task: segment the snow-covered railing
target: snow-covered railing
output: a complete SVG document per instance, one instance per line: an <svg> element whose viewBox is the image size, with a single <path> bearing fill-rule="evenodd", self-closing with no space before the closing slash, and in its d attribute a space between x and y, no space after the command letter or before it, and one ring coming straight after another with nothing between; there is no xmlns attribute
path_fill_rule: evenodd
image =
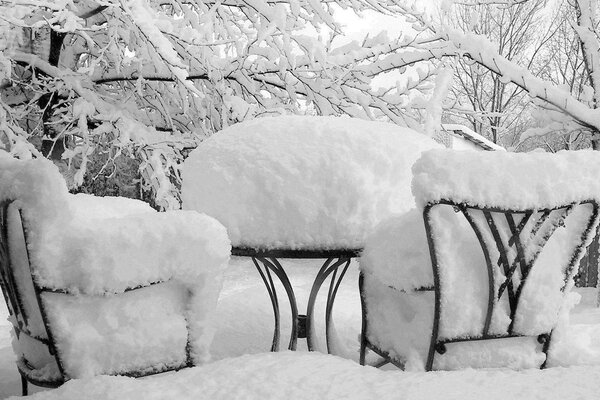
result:
<svg viewBox="0 0 600 400"><path fill-rule="evenodd" d="M18 358L17 366L23 378L23 392L27 391L27 382L44 386L56 386L69 379L104 374L139 376L200 364L206 361L213 333L213 313L220 287L222 273L229 259L230 245L224 227L212 218L190 211L157 213L144 203L137 200L69 194L57 168L45 159L19 161L0 151L0 281L16 334L14 348Z"/></svg>
<svg viewBox="0 0 600 400"><path fill-rule="evenodd" d="M457 124L442 124L442 130L446 132L450 135L455 136L473 144L477 148L484 150L493 151L506 151L505 148L493 142L469 128L463 125ZM455 148L455 146L448 146L451 148Z"/></svg>
<svg viewBox="0 0 600 400"><path fill-rule="evenodd" d="M414 211L381 225L368 243L361 261L363 302L365 315L362 349L363 363L366 349L370 348L402 368L447 369L502 366L521 368L545 365L552 335L567 292L571 289L577 265L597 226L600 188L592 173L600 168L600 157L594 152L565 152L558 154L530 154L486 153L435 150L425 153L414 165L413 191L425 224L419 226L419 211Z"/></svg>

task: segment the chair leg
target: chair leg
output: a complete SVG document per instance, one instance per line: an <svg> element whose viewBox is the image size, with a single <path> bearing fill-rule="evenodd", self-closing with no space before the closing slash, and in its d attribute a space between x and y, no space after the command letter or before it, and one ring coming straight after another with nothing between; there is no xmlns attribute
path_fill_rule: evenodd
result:
<svg viewBox="0 0 600 400"><path fill-rule="evenodd" d="M364 280L364 274L360 273L358 282L360 298L361 306L361 323L360 344L360 348L359 365L365 365L366 361L366 354L367 340L366 335L367 325L366 306L363 292Z"/></svg>
<svg viewBox="0 0 600 400"><path fill-rule="evenodd" d="M22 375L21 376L21 382L22 392L22 396L27 396L28 394L28 382L26 378Z"/></svg>
<svg viewBox="0 0 600 400"><path fill-rule="evenodd" d="M366 339L364 335L364 332L361 333L360 342L360 353L359 364L364 366L366 361L365 359L366 357Z"/></svg>

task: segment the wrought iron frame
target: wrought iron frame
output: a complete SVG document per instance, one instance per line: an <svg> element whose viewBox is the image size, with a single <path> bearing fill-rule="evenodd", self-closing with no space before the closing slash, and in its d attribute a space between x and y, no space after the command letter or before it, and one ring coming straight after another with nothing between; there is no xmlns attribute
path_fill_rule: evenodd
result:
<svg viewBox="0 0 600 400"><path fill-rule="evenodd" d="M578 245L574 249L564 274L564 284L560 291L564 290L580 256L585 250L585 244L590 236L599 216L599 205L594 199L567 204L553 208L527 209L521 210L474 206L467 204L443 199L427 204L423 212L423 217L433 272L434 284L433 288L422 288L414 291L434 290L434 312L431 338L425 368L428 372L433 369L435 354L445 354L447 344L470 341L491 340L520 337L526 337L513 331L516 314L522 292L530 272L541 251L558 227L563 226L566 219L575 206L588 204L593 208ZM481 336L459 337L444 339L439 338L440 319L442 314L439 263L437 258L435 237L432 233L430 213L435 206L449 206L465 217L476 236L485 258L488 280L488 301L485 320ZM361 337L360 364L365 365L366 350L370 349L383 358L383 363L390 362L404 370L404 361L395 359L367 340L368 324L366 306L364 301L363 282L364 278L361 273L359 281L363 319ZM506 334L490 334L491 319L498 302L505 295L507 296L510 309L510 322ZM493 243L486 243L482 233L482 227L473 216L472 211L481 212L487 225L488 232L493 238ZM507 242L502 239L497 223L493 215L503 215L510 230ZM547 356L552 337L552 330L537 335L537 340L542 346L542 352ZM505 278L496 291L494 268L501 268ZM521 235L532 217L536 217L531 228L527 242L523 242ZM525 251L535 237L538 248L527 257ZM500 256L495 266L491 258L491 250L494 246ZM516 254L511 263L507 255L512 246ZM558 213L557 219L546 224L553 213ZM519 281L514 283L513 277L519 268ZM539 367L545 368L546 360ZM517 223L515 216L521 216Z"/></svg>
<svg viewBox="0 0 600 400"><path fill-rule="evenodd" d="M41 387L52 388L58 387L70 379L64 368L59 348L57 348L42 296L46 293L51 293L72 296L78 296L66 290L51 288L39 284L33 272L34 268L31 262L26 224L21 208L17 209L24 237L27 260L29 267L29 275L32 281L37 304L47 337L43 338L32 334L27 327L27 313L23 307L22 292L19 288L14 274L8 230L8 216L9 208L14 200L0 201L0 287L10 314L17 323L12 325L17 339L22 333L46 346L50 355L53 355L60 374L60 378L51 380L38 379L33 373L34 369L24 357L17 360L17 368L21 378L22 395L28 395L28 383ZM170 371L174 371L193 366L191 355L189 329L185 351L187 357L184 363L176 366L157 368L152 367L138 370L133 370L116 374L121 376L136 377L148 376ZM122 292L124 293L160 284L168 281L158 281L143 285L127 288Z"/></svg>
<svg viewBox="0 0 600 400"><path fill-rule="evenodd" d="M260 275L265 286L272 304L274 319L274 329L271 352L279 351L280 343L280 311L278 297L272 274L276 276L284 288L290 304L292 325L288 350L296 350L298 338L306 338L308 351L316 351L316 335L314 323L314 306L321 287L327 278L331 275L326 303L325 318L326 342L328 353L332 353L333 347L332 343L334 333L332 315L335 298L339 287L353 258L358 257L363 249L343 249L321 250L293 249L259 249L236 247L232 248L232 256L251 258L254 265ZM278 259L325 259L314 279L308 301L306 314L299 314L297 302L294 290L282 264Z"/></svg>

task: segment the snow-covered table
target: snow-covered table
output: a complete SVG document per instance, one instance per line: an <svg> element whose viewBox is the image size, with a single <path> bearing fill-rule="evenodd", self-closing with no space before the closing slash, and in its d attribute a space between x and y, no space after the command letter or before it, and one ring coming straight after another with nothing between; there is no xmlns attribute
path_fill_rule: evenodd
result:
<svg viewBox="0 0 600 400"><path fill-rule="evenodd" d="M292 332L288 349L295 349L298 338L306 337L309 350L315 350L314 304L322 284L331 276L326 305L326 333L329 352L332 333L331 314L337 289L353 257L358 257L368 231L391 214L404 212L415 206L410 187L412 165L425 150L440 147L436 142L414 131L391 124L347 118L285 116L251 120L225 129L203 142L190 155L184 164L182 192L184 208L200 211L214 217L226 226L233 246L232 255L252 258L264 282L271 300L275 317L275 329L271 350L279 349L279 303L272 273L282 282L292 310ZM295 294L280 259L324 259L315 277L305 315L299 315Z"/></svg>

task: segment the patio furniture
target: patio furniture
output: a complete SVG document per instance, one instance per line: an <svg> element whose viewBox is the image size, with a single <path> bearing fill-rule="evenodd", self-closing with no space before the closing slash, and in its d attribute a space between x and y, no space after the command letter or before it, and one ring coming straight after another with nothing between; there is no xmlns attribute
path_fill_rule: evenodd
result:
<svg viewBox="0 0 600 400"><path fill-rule="evenodd" d="M553 332L558 322L565 294L571 289L578 264L597 227L600 186L591 172L600 168L600 158L594 152L567 152L556 155L464 152L435 150L424 154L414 167L413 189L419 208L382 226L374 235L361 260L361 296L363 308L360 363L365 365L368 348L399 368L454 369L469 367L502 367L521 368L546 366ZM386 246L396 246L398 250L390 252Z"/></svg>
<svg viewBox="0 0 600 400"><path fill-rule="evenodd" d="M332 317L333 307L338 289L350 265L352 258L358 257L361 249L307 250L271 249L261 250L246 248L232 248L232 255L251 258L265 285L272 304L275 323L271 351L279 351L280 333L280 311L277 291L273 279L274 274L283 286L290 304L292 324L290 339L288 346L288 350L296 350L298 338L306 338L309 351L319 350L317 346L317 336L315 328L315 313L314 306L321 287L327 278L331 275L327 293L325 317L326 341L326 349L327 353L333 353L334 330ZM315 277L307 303L306 314L299 314L296 296L281 259L325 259Z"/></svg>
<svg viewBox="0 0 600 400"><path fill-rule="evenodd" d="M317 349L315 328L314 305L322 284L330 278L325 309L325 327L328 352L334 352L334 331L331 318L336 292L351 262L360 253L367 232L388 215L410 209L415 204L409 190L411 166L423 151L441 146L422 134L395 125L349 118L282 116L255 119L229 127L201 143L190 155L184 164L182 192L183 208L200 211L214 217L226 226L233 245L232 255L250 258L264 282L272 304L275 322L271 351L279 350L280 324L279 297L274 282L280 280L291 306L291 333L288 349L295 350L297 339L306 337L309 350ZM283 259L323 259L316 263L314 282L308 301L306 314L299 314L296 297Z"/></svg>
<svg viewBox="0 0 600 400"><path fill-rule="evenodd" d="M229 260L230 246L224 227L211 218L192 211L156 212L143 202L128 199L69 194L57 168L46 159L19 161L0 151L0 284L15 333L14 348L24 396L29 382L37 386L56 387L70 379L105 374L137 377L180 369L206 362L213 333L212 318L219 291L222 273Z"/></svg>

